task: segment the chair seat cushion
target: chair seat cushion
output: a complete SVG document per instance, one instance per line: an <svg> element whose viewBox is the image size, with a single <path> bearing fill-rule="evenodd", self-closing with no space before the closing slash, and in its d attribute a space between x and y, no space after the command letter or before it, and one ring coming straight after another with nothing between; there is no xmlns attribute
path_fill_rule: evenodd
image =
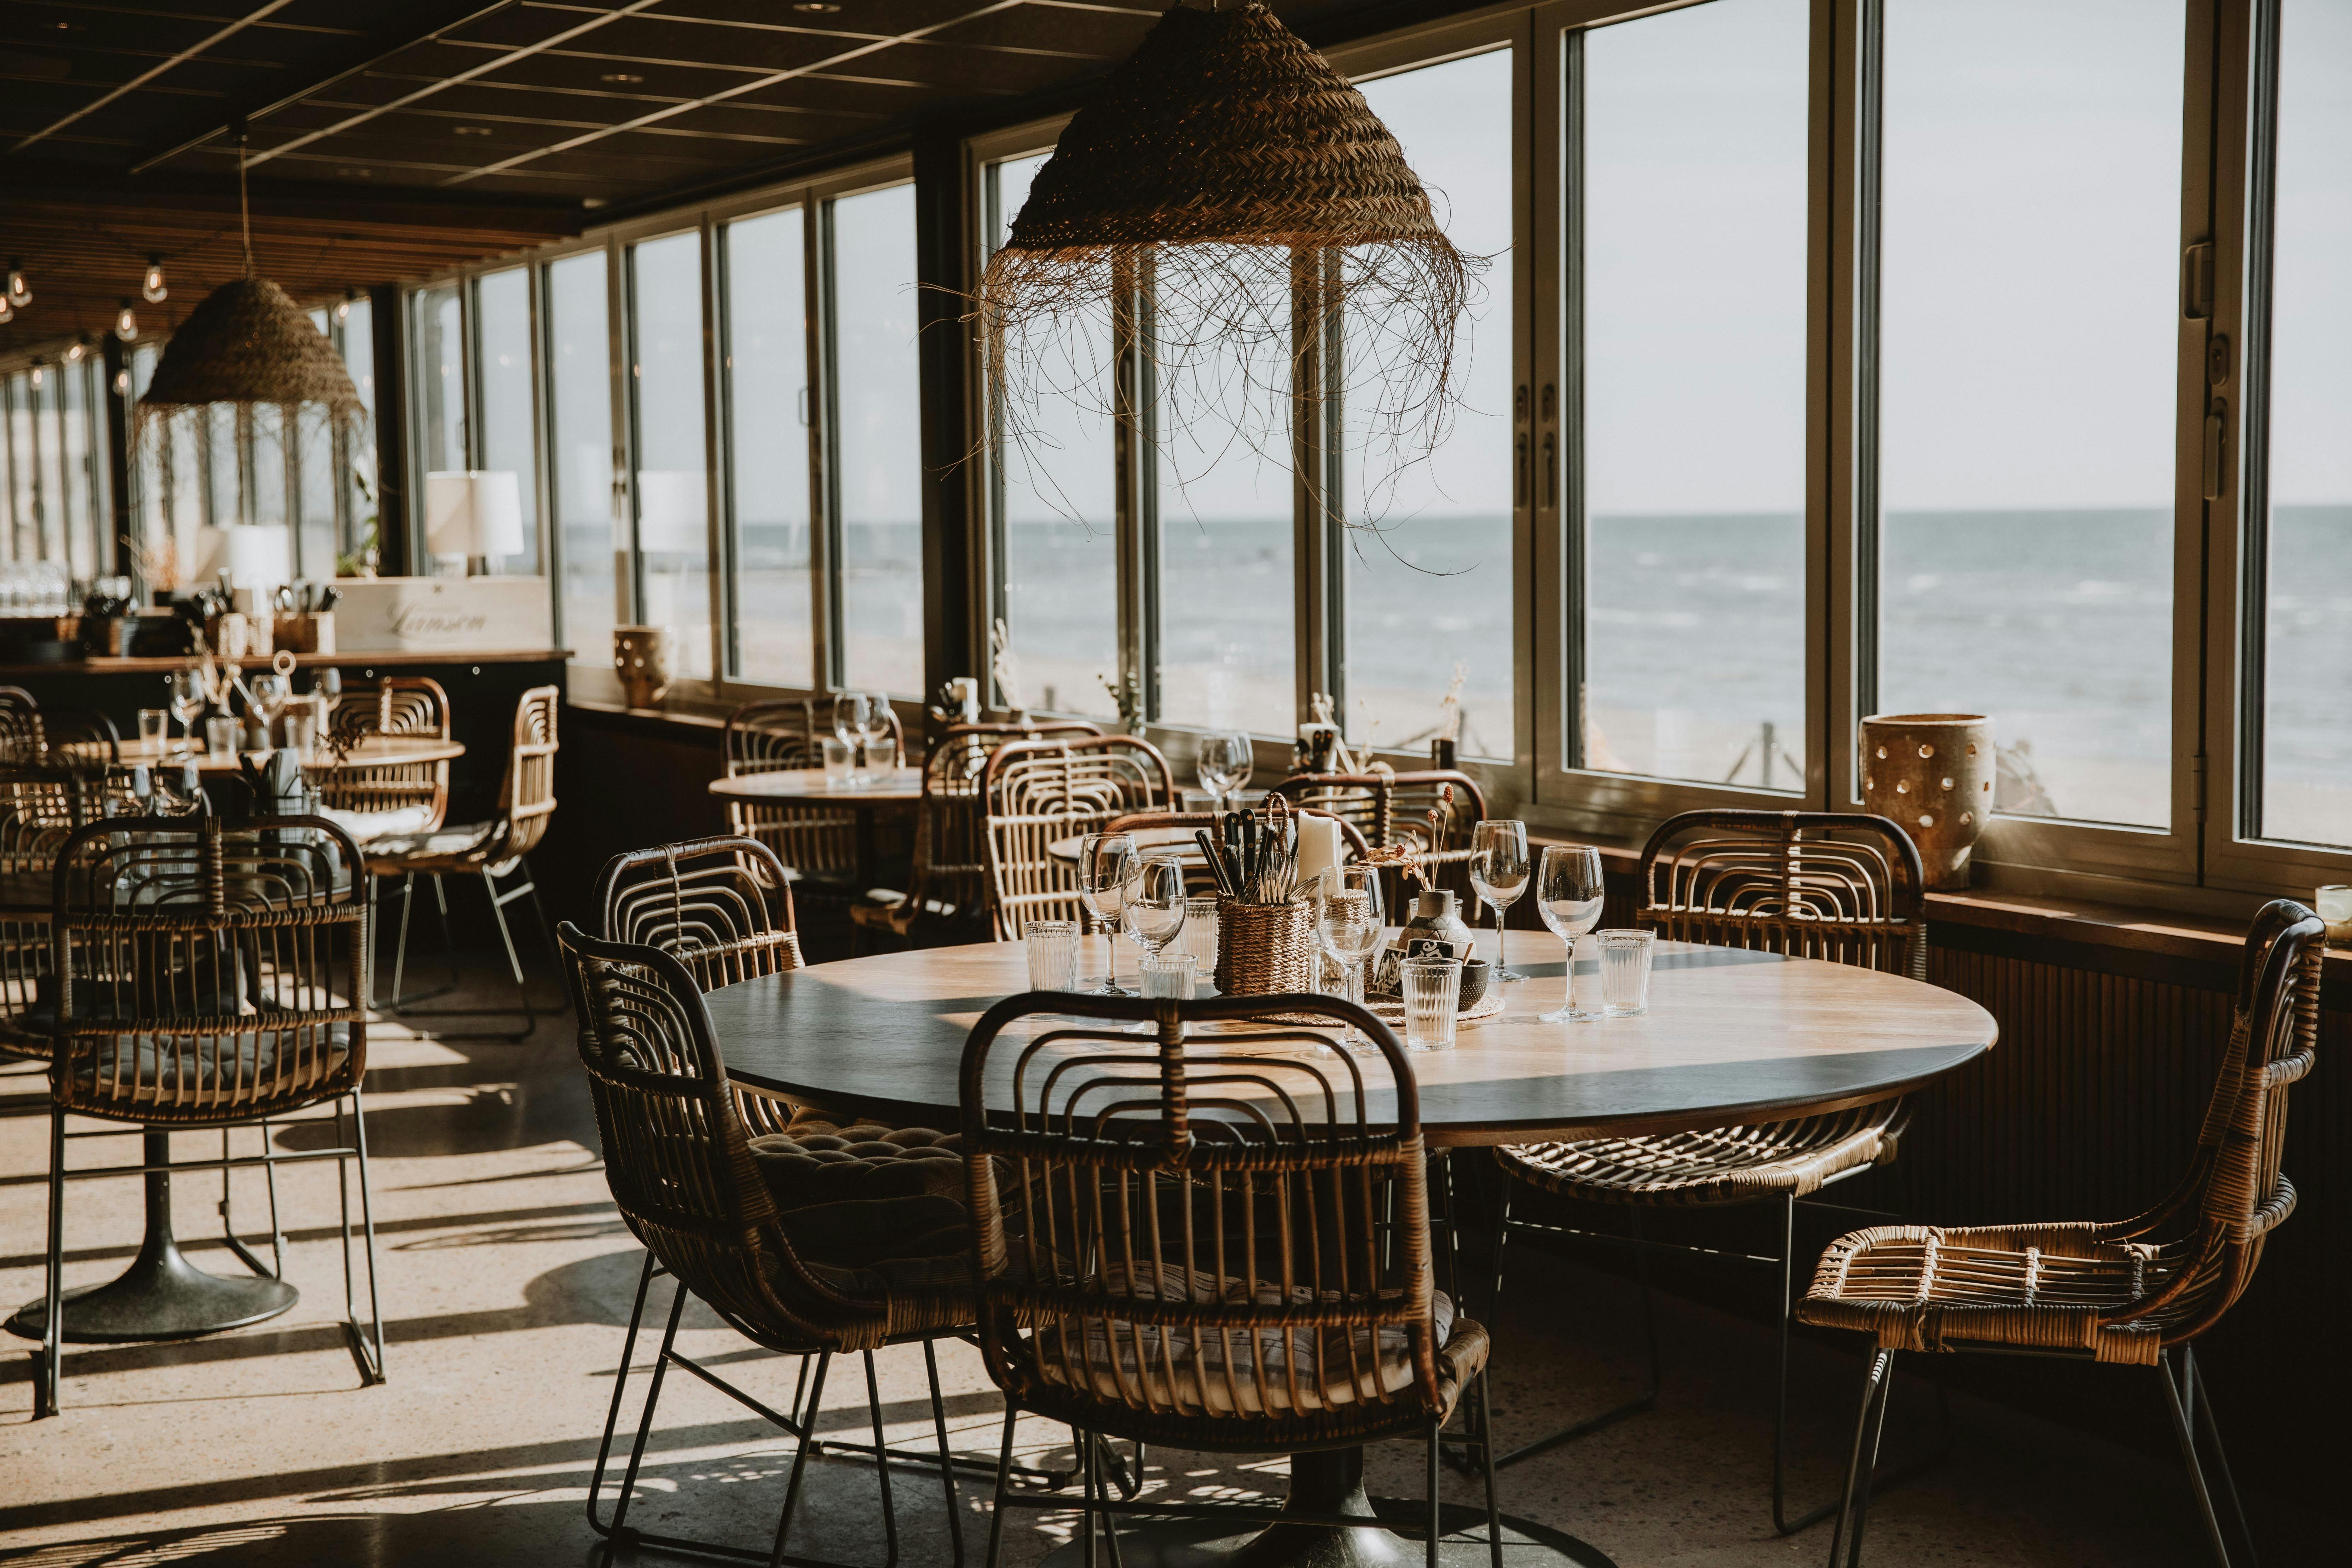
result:
<svg viewBox="0 0 2352 1568"><path fill-rule="evenodd" d="M1139 1324L1118 1317L1074 1316L1039 1324L1032 1333L1030 1352L1037 1373L1048 1384L1067 1384L1069 1362L1081 1360L1095 1395L1133 1405L1140 1398L1184 1415L1297 1416L1375 1402L1410 1387L1415 1378L1409 1334L1402 1323L1379 1327L1265 1326L1204 1331L1196 1326ZM1223 1306L1302 1307L1336 1303L1339 1294L1297 1284L1290 1289L1195 1274L1188 1290L1183 1269L1166 1267L1158 1284L1138 1294ZM1446 1412L1486 1363L1488 1338L1481 1326L1459 1317L1446 1294L1433 1293L1441 1404ZM1116 1266L1104 1272L1113 1295L1127 1295L1124 1269ZM1420 1417L1420 1403L1408 1398L1398 1408Z"/></svg>
<svg viewBox="0 0 2352 1568"><path fill-rule="evenodd" d="M786 1211L779 1222L804 1268L843 1294L882 1301L907 1295L959 1294L968 1308L972 1292L971 1242L964 1205L951 1197L928 1194L824 1203Z"/></svg>
<svg viewBox="0 0 2352 1568"><path fill-rule="evenodd" d="M796 1118L789 1131L764 1133L750 1140L750 1148L779 1208L789 1211L814 1204L937 1194L961 1204L965 1184L961 1136L919 1128L890 1129L868 1122L840 1126L819 1120Z"/></svg>
<svg viewBox="0 0 2352 1568"><path fill-rule="evenodd" d="M332 1078L341 1069L351 1047L351 1025L336 1023L298 1030L260 1030L246 1035L194 1037L118 1036L100 1039L93 1051L86 1043L76 1052L71 1074L83 1095L98 1094L169 1100L175 1094L197 1090L211 1094L245 1089L271 1097ZM282 1072L291 1076L293 1082L273 1082Z"/></svg>
<svg viewBox="0 0 2352 1568"><path fill-rule="evenodd" d="M1953 1350L1968 1345L2090 1352L2097 1361L2154 1365L2168 1325L2204 1299L2194 1286L2167 1310L2118 1324L2101 1321L2162 1291L2179 1268L2168 1248L2139 1241L2105 1239L2102 1226L2084 1223L1950 1228L1916 1226L1876 1226L1847 1234L1825 1249L1810 1289L1795 1309L1801 1321L1870 1333L1885 1349L1918 1351Z"/></svg>
<svg viewBox="0 0 2352 1568"><path fill-rule="evenodd" d="M1543 1190L1590 1202L1674 1206L1730 1205L1787 1194L1810 1195L1835 1174L1894 1159L1908 1110L1900 1100L1795 1121L1656 1134L1506 1146L1496 1152L1506 1172Z"/></svg>
<svg viewBox="0 0 2352 1568"><path fill-rule="evenodd" d="M322 808L320 814L344 829L362 847L372 847L380 840L397 838L410 840L431 833L434 812L430 805L420 805L383 811L354 811L331 807Z"/></svg>
<svg viewBox="0 0 2352 1568"><path fill-rule="evenodd" d="M392 863L403 860L452 859L469 856L484 848L500 825L497 821L446 826L436 830L390 833L369 840L364 847L371 869L379 869L379 862ZM396 864L387 868L396 871Z"/></svg>

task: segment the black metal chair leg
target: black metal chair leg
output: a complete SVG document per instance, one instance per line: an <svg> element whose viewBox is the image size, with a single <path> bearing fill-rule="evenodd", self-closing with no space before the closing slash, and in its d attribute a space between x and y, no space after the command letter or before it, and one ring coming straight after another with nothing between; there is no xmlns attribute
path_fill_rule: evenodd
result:
<svg viewBox="0 0 2352 1568"><path fill-rule="evenodd" d="M434 872L432 879L449 964L449 986L453 991L462 984L462 979L444 876Z"/></svg>
<svg viewBox="0 0 2352 1568"><path fill-rule="evenodd" d="M788 1480L787 1490L770 1557L770 1568L781 1568L786 1554L788 1533L799 1498L807 1460L814 1444L814 1426L821 1408L824 1383L833 1352L821 1352L814 1376L806 1415ZM682 1300L685 1289L680 1285Z"/></svg>
<svg viewBox="0 0 2352 1568"><path fill-rule="evenodd" d="M1441 1422L1432 1421L1426 1437L1426 1489L1427 1521L1425 1528L1424 1554L1426 1568L1441 1568L1442 1541L1441 1454Z"/></svg>
<svg viewBox="0 0 2352 1568"><path fill-rule="evenodd" d="M1008 1398L984 1557L984 1568L998 1568L1001 1557L1003 1531L1006 1514L1005 1499L1009 1488L1013 1449L1019 1408Z"/></svg>
<svg viewBox="0 0 2352 1568"><path fill-rule="evenodd" d="M1872 1500L1879 1451L1894 1384L1895 1353L1888 1352L1871 1415L1866 1444L1860 1456L1861 1469L1851 1513L1852 1532L1846 1568L1859 1568L1867 1516Z"/></svg>
<svg viewBox="0 0 2352 1568"><path fill-rule="evenodd" d="M371 1359L353 1315L347 1319L346 1326L364 1384L383 1384L387 1378L384 1325L381 1304L372 1205L372 1184L361 1088L352 1089L353 1140L360 1190L362 1243L370 1290L373 1355ZM349 1279L349 1245L346 1232L345 1251L346 1276ZM339 1186L341 1163L339 1160Z"/></svg>
<svg viewBox="0 0 2352 1568"><path fill-rule="evenodd" d="M1617 1423L1622 1420L1655 1408L1662 1386L1662 1352L1644 1247L1633 1248L1640 1293L1643 1329L1650 1375L1647 1390L1631 1401L1563 1427L1499 1456L1495 1462L1498 1468L1505 1468ZM1642 1239L1638 1211L1632 1211L1631 1225L1635 1240ZM1498 1315L1501 1276L1498 1242L1496 1307Z"/></svg>
<svg viewBox="0 0 2352 1568"><path fill-rule="evenodd" d="M2194 1399L2194 1363L2183 1363L2178 1384L2171 1352L2160 1352L2157 1368L2163 1382L2169 1415L2214 1559L2220 1568L2231 1568L2227 1546L2196 1449L2193 1428L2187 1402Z"/></svg>
<svg viewBox="0 0 2352 1568"><path fill-rule="evenodd" d="M1503 1548L1497 1491L1490 1391L1490 1372L1482 1370L1476 1381L1477 1417L1491 1560L1490 1568L1503 1568Z"/></svg>
<svg viewBox="0 0 2352 1568"><path fill-rule="evenodd" d="M57 1417L61 1413L62 1312L62 1231L64 1220L65 1154L64 1111L53 1105L51 1112L50 1177L47 1209L47 1234L45 1269L46 1312L43 1342L37 1359L35 1418Z"/></svg>
<svg viewBox="0 0 2352 1568"><path fill-rule="evenodd" d="M1874 1345L1866 1359L1848 1472L1838 1510L1828 1561L1831 1568L1837 1568L1859 1489L1865 1436L1876 1398L1890 1369L1892 1352Z"/></svg>
<svg viewBox="0 0 2352 1568"><path fill-rule="evenodd" d="M385 1010L395 1014L401 1011L405 952L413 900L415 874L407 873L404 875L401 897L401 914L397 932L392 989L385 1005Z"/></svg>
<svg viewBox="0 0 2352 1568"><path fill-rule="evenodd" d="M684 1283L678 1283L666 1331L656 1358L641 1419L616 1502L612 1528L604 1542L602 1562L603 1568L610 1568L614 1551L624 1536L627 1513L660 1394L668 1361L688 1295ZM798 1465L794 1471L795 1486L798 1479ZM804 1457L806 1445L803 1441L801 1451Z"/></svg>
<svg viewBox="0 0 2352 1568"><path fill-rule="evenodd" d="M524 1026L521 1032L508 1037L518 1041L528 1039L536 1029L536 1012L529 994L528 985L516 945L504 913L493 872L486 865L481 871L483 884L508 957L524 1016Z"/></svg>
<svg viewBox="0 0 2352 1568"><path fill-rule="evenodd" d="M614 1380L614 1389L591 1479L586 1505L587 1519L593 1530L602 1536L611 1531L597 1517L596 1509L607 1465L646 1297L657 1266L649 1249L645 1257L623 1350Z"/></svg>
<svg viewBox="0 0 2352 1568"><path fill-rule="evenodd" d="M966 1557L961 1521L960 1501L954 1479L953 1457L947 1429L934 1342L926 1339L923 1343L930 1401L940 1463L940 1470L950 1542L952 1564L961 1568Z"/></svg>
<svg viewBox="0 0 2352 1568"><path fill-rule="evenodd" d="M2258 1550L2230 1467L2213 1406L2209 1382L2196 1361L2193 1343L2182 1346L2183 1365L2191 1387L2198 1392L2196 1415L2203 1426L2225 1495L2237 1525L2247 1568L2258 1568Z"/></svg>

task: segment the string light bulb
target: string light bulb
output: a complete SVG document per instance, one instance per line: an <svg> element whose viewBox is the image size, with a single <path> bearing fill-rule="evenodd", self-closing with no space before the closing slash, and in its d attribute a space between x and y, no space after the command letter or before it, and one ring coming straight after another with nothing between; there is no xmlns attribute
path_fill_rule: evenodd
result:
<svg viewBox="0 0 2352 1568"><path fill-rule="evenodd" d="M79 340L68 349L66 357L68 363L79 363L86 354L86 337L82 340Z"/></svg>
<svg viewBox="0 0 2352 1568"><path fill-rule="evenodd" d="M15 308L9 301L4 290L0 290L0 323L5 323L12 320L15 314Z"/></svg>
<svg viewBox="0 0 2352 1568"><path fill-rule="evenodd" d="M342 299L339 300L334 310L334 318L339 322L348 322L354 297L353 290L347 289Z"/></svg>
<svg viewBox="0 0 2352 1568"><path fill-rule="evenodd" d="M152 255L142 279L142 295L149 303L160 303L168 298L168 290L160 255Z"/></svg>
<svg viewBox="0 0 2352 1568"><path fill-rule="evenodd" d="M29 384L37 390L44 384L45 372L43 363L37 360L31 364L29 372Z"/></svg>
<svg viewBox="0 0 2352 1568"><path fill-rule="evenodd" d="M121 308L113 329L119 339L127 342L137 339L139 330L131 301L127 299L121 301Z"/></svg>
<svg viewBox="0 0 2352 1568"><path fill-rule="evenodd" d="M131 389L131 380L129 369L118 369L113 380L114 392L119 395L128 396Z"/></svg>
<svg viewBox="0 0 2352 1568"><path fill-rule="evenodd" d="M15 309L21 309L30 303L32 297L18 258L10 258L6 280L6 295L8 303Z"/></svg>

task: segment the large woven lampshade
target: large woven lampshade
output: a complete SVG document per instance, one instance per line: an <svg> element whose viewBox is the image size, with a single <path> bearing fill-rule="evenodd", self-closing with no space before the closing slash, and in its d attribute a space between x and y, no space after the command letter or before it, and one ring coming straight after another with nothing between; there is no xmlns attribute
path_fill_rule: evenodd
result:
<svg viewBox="0 0 2352 1568"><path fill-rule="evenodd" d="M317 406L340 429L364 410L360 395L332 343L278 284L247 275L218 287L173 331L140 404L142 425L183 408L218 404L279 406L290 430L303 407Z"/></svg>
<svg viewBox="0 0 2352 1568"><path fill-rule="evenodd" d="M1162 445L1214 401L1218 425L1234 428L1236 397L1259 404L1265 416L1242 436L1287 438L1288 399L1339 393L1359 432L1423 446L1439 437L1449 408L1455 332L1479 259L1463 256L1437 224L1428 195L1362 94L1257 0L1227 10L1171 9L1066 128L982 278L976 311L1004 431L1017 441L1038 395L1050 393L1113 404L1100 366L1074 360L1071 343L1099 335L1106 311L1139 300L1137 346L1156 372ZM1205 394L1186 409L1181 389L1194 382ZM1309 319L1332 331L1296 330Z"/></svg>

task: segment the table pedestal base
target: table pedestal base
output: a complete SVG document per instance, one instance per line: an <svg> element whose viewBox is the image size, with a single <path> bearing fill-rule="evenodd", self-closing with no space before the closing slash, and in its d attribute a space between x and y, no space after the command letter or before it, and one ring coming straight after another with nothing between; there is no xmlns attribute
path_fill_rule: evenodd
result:
<svg viewBox="0 0 2352 1568"><path fill-rule="evenodd" d="M1429 1514L1422 1499L1368 1498L1363 1486L1361 1448L1294 1455L1286 1507L1310 1512L1360 1515L1380 1521L1352 1528L1302 1523L1241 1527L1209 1518L1122 1525L1118 1533L1122 1568L1416 1568L1428 1561L1423 1538ZM1505 1515L1502 1521L1505 1568L1615 1568L1611 1559L1591 1545L1547 1526ZM1442 1510L1440 1562L1447 1568L1492 1568L1484 1508L1448 1503ZM1040 1568L1083 1568L1083 1541L1058 1549L1045 1558ZM1111 1560L1107 1543L1097 1542L1097 1568L1109 1568Z"/></svg>
<svg viewBox="0 0 2352 1568"><path fill-rule="evenodd" d="M215 1276L194 1267L177 1247L172 1226L170 1173L152 1170L146 1173L146 1226L141 1251L127 1269L111 1282L66 1292L62 1309L64 1341L79 1343L130 1342L192 1338L265 1321L290 1310L299 1299L295 1288L283 1280L259 1276L246 1278ZM12 1332L33 1340L46 1337L47 1300L44 1295L24 1305L5 1325ZM168 1134L150 1132L143 1137L144 1163L153 1166L168 1159Z"/></svg>

